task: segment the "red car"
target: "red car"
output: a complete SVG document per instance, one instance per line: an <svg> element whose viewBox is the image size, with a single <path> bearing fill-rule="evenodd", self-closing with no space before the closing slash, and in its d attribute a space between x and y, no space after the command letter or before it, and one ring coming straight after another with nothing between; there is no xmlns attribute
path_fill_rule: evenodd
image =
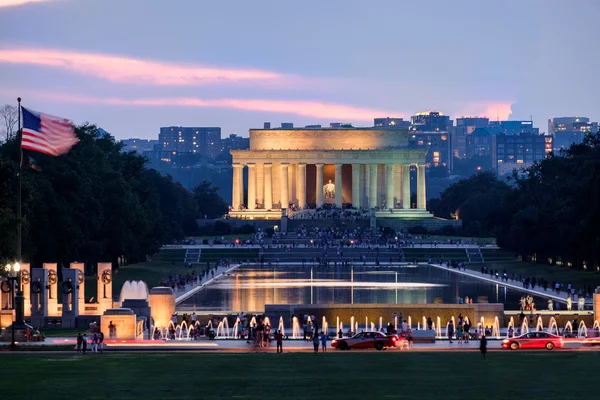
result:
<svg viewBox="0 0 600 400"><path fill-rule="evenodd" d="M332 347L340 350L359 349L374 348L378 350L382 350L385 348L390 348L400 346L400 339L394 335L387 336L379 332L361 332L349 338L334 339L332 342Z"/></svg>
<svg viewBox="0 0 600 400"><path fill-rule="evenodd" d="M542 349L551 350L555 348L563 348L563 338L546 332L530 332L517 337L504 339L502 343L502 348L514 350L521 349Z"/></svg>

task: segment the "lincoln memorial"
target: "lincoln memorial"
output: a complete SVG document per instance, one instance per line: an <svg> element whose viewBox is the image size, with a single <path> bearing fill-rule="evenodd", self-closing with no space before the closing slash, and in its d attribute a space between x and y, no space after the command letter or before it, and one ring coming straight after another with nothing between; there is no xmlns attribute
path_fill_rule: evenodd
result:
<svg viewBox="0 0 600 400"><path fill-rule="evenodd" d="M283 211L300 213L305 209L321 208L325 206L375 210L378 217L409 218L426 218L432 216L426 210L425 161L427 149L408 148L408 131L400 129L360 128L306 128L276 129L250 129L250 150L231 150L233 165L233 185L231 208L229 214L231 218L258 219L279 219ZM411 203L411 165L416 169L416 203ZM244 171L247 167L247 196L244 196Z"/></svg>

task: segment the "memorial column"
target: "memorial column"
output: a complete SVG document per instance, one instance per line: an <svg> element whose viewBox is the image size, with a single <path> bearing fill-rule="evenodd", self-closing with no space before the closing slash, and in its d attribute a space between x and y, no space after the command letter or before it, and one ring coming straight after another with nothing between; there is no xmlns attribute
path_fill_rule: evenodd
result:
<svg viewBox="0 0 600 400"><path fill-rule="evenodd" d="M316 164L316 207L319 208L323 206L323 164Z"/></svg>
<svg viewBox="0 0 600 400"><path fill-rule="evenodd" d="M394 164L386 164L386 184L387 188L386 195L386 208L391 209L395 207L394 200L394 191L395 193L394 184Z"/></svg>
<svg viewBox="0 0 600 400"><path fill-rule="evenodd" d="M248 210L256 210L256 164L252 163L248 163L248 202L247 206Z"/></svg>
<svg viewBox="0 0 600 400"><path fill-rule="evenodd" d="M418 176L417 179L417 209L426 209L426 195L425 172L425 164L418 164L417 167Z"/></svg>
<svg viewBox="0 0 600 400"><path fill-rule="evenodd" d="M281 166L281 208L284 209L289 207L289 196L288 198L289 193L288 172L288 163L282 163Z"/></svg>
<svg viewBox="0 0 600 400"><path fill-rule="evenodd" d="M272 201L272 163L265 163L264 166L264 206L265 210L269 210L273 208Z"/></svg>
<svg viewBox="0 0 600 400"><path fill-rule="evenodd" d="M369 208L376 208L377 206L377 164L371 164L369 167L369 172L370 176L369 181Z"/></svg>
<svg viewBox="0 0 600 400"><path fill-rule="evenodd" d="M232 165L233 169L233 175L232 198L232 209L235 211L239 210L241 203L241 195L243 194L242 181L242 171L243 165L238 163Z"/></svg>
<svg viewBox="0 0 600 400"><path fill-rule="evenodd" d="M410 173L410 164L402 164L403 172L403 184L402 207L404 209L411 209L411 196Z"/></svg>
<svg viewBox="0 0 600 400"><path fill-rule="evenodd" d="M360 209L360 164L352 164L352 206L355 208Z"/></svg>
<svg viewBox="0 0 600 400"><path fill-rule="evenodd" d="M299 163L297 166L297 176L296 174L297 182L296 188L298 199L298 206L300 210L306 207L306 163Z"/></svg>
<svg viewBox="0 0 600 400"><path fill-rule="evenodd" d="M343 185L342 180L342 164L335 164L335 206L341 208L342 206L342 189Z"/></svg>

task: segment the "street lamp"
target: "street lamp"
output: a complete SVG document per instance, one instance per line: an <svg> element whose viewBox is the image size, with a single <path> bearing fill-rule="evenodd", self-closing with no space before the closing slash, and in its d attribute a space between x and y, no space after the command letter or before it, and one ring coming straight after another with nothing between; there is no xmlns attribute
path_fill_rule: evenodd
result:
<svg viewBox="0 0 600 400"><path fill-rule="evenodd" d="M15 311L15 320L13 321L11 334L12 338L11 343L11 348L13 351L16 347L15 334L15 329L26 329L24 322L24 300L23 291L21 285L21 268L18 262L12 265L8 263L5 267L8 277L9 284L12 297L12 307ZM16 297L15 294L15 286L16 288Z"/></svg>

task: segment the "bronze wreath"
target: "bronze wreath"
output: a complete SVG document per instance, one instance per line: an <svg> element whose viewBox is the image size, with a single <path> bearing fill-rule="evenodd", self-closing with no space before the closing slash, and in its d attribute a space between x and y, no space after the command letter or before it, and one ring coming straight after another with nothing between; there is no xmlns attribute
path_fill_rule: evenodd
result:
<svg viewBox="0 0 600 400"><path fill-rule="evenodd" d="M30 275L29 271L25 270L21 271L21 280L22 284L26 284L25 285L30 283Z"/></svg>
<svg viewBox="0 0 600 400"><path fill-rule="evenodd" d="M6 281L2 281L2 282L0 285L0 290L4 293L8 293L12 291L10 286L9 282L5 280Z"/></svg>
<svg viewBox="0 0 600 400"><path fill-rule="evenodd" d="M52 270L48 270L48 283L51 285L53 285L57 283L58 279L56 272L57 271Z"/></svg>
<svg viewBox="0 0 600 400"><path fill-rule="evenodd" d="M108 284L111 283L112 279L111 271L107 270L105 270L102 274L102 275L101 279L104 284Z"/></svg>
<svg viewBox="0 0 600 400"><path fill-rule="evenodd" d="M63 293L66 294L70 294L73 290L73 285L71 281L64 281L62 285Z"/></svg>
<svg viewBox="0 0 600 400"><path fill-rule="evenodd" d="M79 285L83 283L85 278L83 272L78 270L78 276L77 280Z"/></svg>
<svg viewBox="0 0 600 400"><path fill-rule="evenodd" d="M38 281L34 281L31 285L31 291L32 293L37 294L41 293L42 289L41 283Z"/></svg>

